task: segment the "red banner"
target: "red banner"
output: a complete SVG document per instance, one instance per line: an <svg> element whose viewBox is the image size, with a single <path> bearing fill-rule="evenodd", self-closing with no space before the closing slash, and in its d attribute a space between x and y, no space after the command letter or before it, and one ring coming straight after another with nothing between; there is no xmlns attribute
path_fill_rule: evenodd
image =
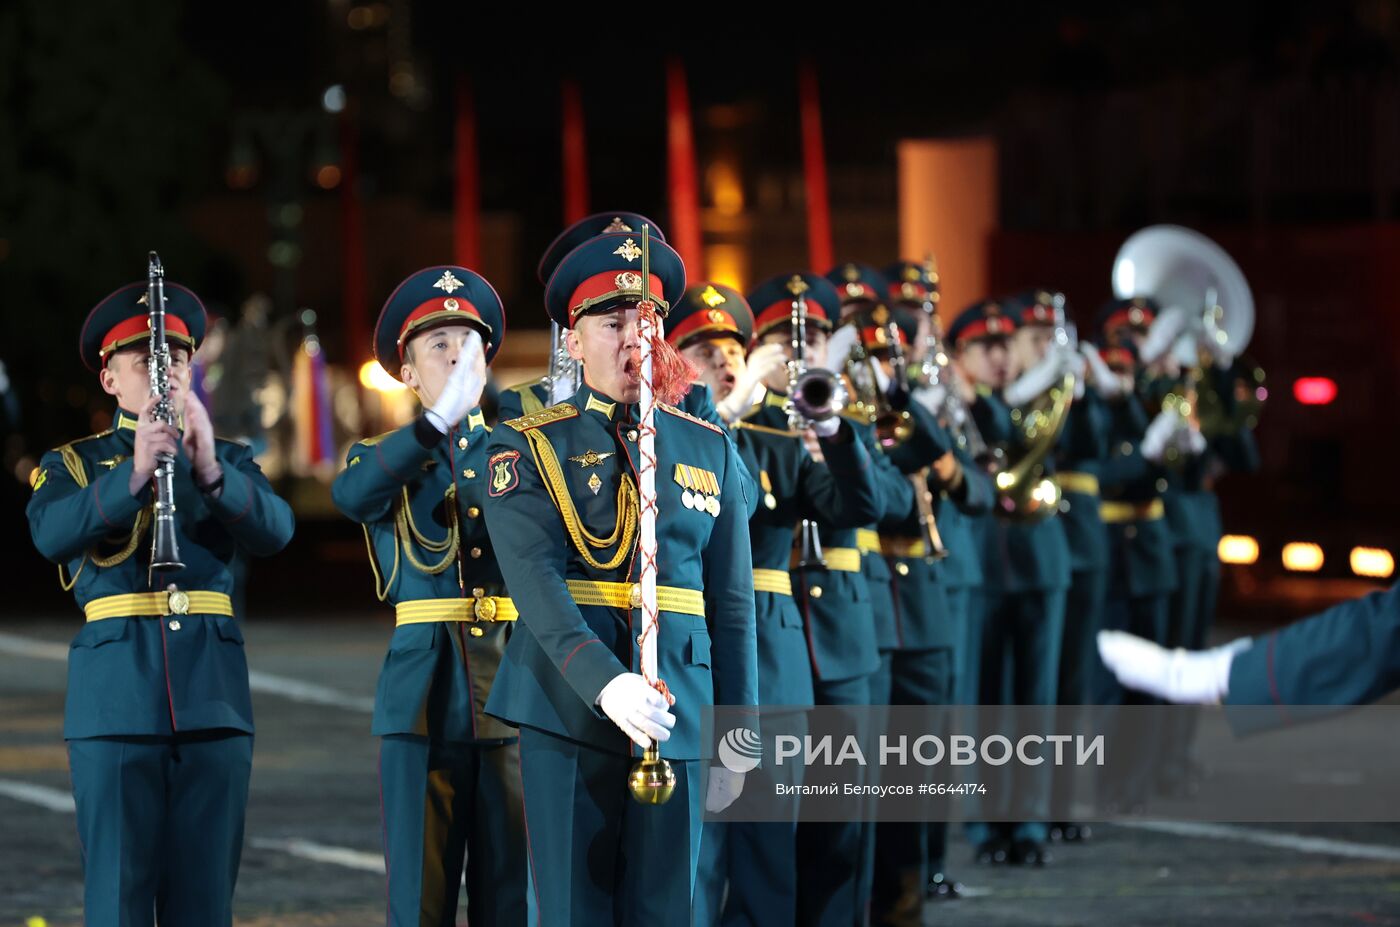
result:
<svg viewBox="0 0 1400 927"><path fill-rule="evenodd" d="M803 160L807 205L809 259L810 269L822 274L834 264L827 176L822 130L819 92L815 68L809 60L799 66L799 97Z"/></svg>
<svg viewBox="0 0 1400 927"><path fill-rule="evenodd" d="M564 222L567 227L588 215L588 180L586 136L584 114L581 95L577 82L567 79L561 85L562 109L562 151Z"/></svg>
<svg viewBox="0 0 1400 927"><path fill-rule="evenodd" d="M695 150L686 78L682 61L673 58L667 62L668 164L670 222L667 239L684 260L690 279L702 279L703 273L701 219Z"/></svg>

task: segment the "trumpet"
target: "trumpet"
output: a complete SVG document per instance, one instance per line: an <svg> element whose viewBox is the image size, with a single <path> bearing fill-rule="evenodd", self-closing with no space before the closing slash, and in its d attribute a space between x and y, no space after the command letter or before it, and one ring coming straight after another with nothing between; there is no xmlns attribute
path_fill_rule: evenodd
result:
<svg viewBox="0 0 1400 927"><path fill-rule="evenodd" d="M907 411L894 409L885 391L880 388L876 367L878 361L858 336L843 364L848 378L853 386L856 396L851 408L875 427L877 439L883 448L888 449L903 443L912 435L914 426L913 419ZM907 380L907 361L899 340L895 323L891 320L885 330L891 345L892 378L902 386ZM859 325L858 320L846 324ZM886 311L882 306L876 312Z"/></svg>
<svg viewBox="0 0 1400 927"><path fill-rule="evenodd" d="M806 354L806 326L808 312L805 293L809 287L799 275L793 274L786 287L793 297L790 321L792 357L788 364L788 395L786 406L790 429L803 432L814 423L827 420L839 414L847 401L845 387L832 372L819 368L808 368ZM799 527L801 537L799 567L817 565L826 566L816 521L803 518Z"/></svg>
<svg viewBox="0 0 1400 927"><path fill-rule="evenodd" d="M808 285L797 275L793 275L787 286L793 297L790 323L792 358L788 364L788 391L787 410L790 428L799 431L805 430L813 423L827 420L841 413L847 401L847 394L844 384L830 371L820 368L808 368L806 356L806 327L808 311L805 296Z"/></svg>

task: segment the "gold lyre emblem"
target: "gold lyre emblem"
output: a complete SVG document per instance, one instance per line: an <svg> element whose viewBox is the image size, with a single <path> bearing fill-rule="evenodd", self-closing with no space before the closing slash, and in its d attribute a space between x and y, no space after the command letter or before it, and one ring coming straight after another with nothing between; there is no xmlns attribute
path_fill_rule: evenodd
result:
<svg viewBox="0 0 1400 927"><path fill-rule="evenodd" d="M465 285L448 269L442 275L433 285L434 288L438 288L443 290L450 295L456 289L461 288Z"/></svg>
<svg viewBox="0 0 1400 927"><path fill-rule="evenodd" d="M588 468L598 466L604 461L612 456L616 453L611 451L603 452L590 449L583 454L572 456L568 458L570 461L578 463L583 468Z"/></svg>
<svg viewBox="0 0 1400 927"><path fill-rule="evenodd" d="M512 478L509 470L508 461L502 460L495 463L492 481L492 489L497 493L501 492L507 488L511 482Z"/></svg>
<svg viewBox="0 0 1400 927"><path fill-rule="evenodd" d="M714 308L726 302L726 297L715 289L714 285L710 285L700 294L700 299L707 307Z"/></svg>
<svg viewBox="0 0 1400 927"><path fill-rule="evenodd" d="M621 256L630 263L640 257L642 252L633 239L628 238L612 253Z"/></svg>

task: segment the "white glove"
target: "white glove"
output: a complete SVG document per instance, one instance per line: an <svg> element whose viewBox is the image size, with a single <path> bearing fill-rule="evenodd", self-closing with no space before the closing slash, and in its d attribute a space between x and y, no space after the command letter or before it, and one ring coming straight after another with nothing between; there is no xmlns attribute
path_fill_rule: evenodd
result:
<svg viewBox="0 0 1400 927"><path fill-rule="evenodd" d="M913 394L914 401L918 402L931 414L935 416L941 415L948 395L948 387L942 383L936 383L930 386L917 388Z"/></svg>
<svg viewBox="0 0 1400 927"><path fill-rule="evenodd" d="M1023 406L1040 396L1059 382L1067 371L1068 355L1067 349L1053 346L1040 361L1024 372L1013 382L1006 387L1003 393L1003 399L1010 406L1015 408Z"/></svg>
<svg viewBox="0 0 1400 927"><path fill-rule="evenodd" d="M445 435L460 422L467 412L478 405L485 382L484 353L480 334L473 329L468 331L454 366L440 394L432 405L425 413L425 417L439 432Z"/></svg>
<svg viewBox="0 0 1400 927"><path fill-rule="evenodd" d="M1111 370L1103 359L1095 345L1086 342L1080 346L1086 365L1085 369L1096 391L1105 399L1114 399L1123 393L1123 381Z"/></svg>
<svg viewBox="0 0 1400 927"><path fill-rule="evenodd" d="M665 698L639 674L627 672L617 675L601 690L596 701L607 717L611 720L635 743L644 749L651 746L653 741L659 744L668 740L677 719L668 710Z"/></svg>
<svg viewBox="0 0 1400 927"><path fill-rule="evenodd" d="M767 377L787 364L786 346L778 343L771 343L758 346L748 357L744 371L738 376L734 387L726 398L716 404L717 412L725 422L732 423L742 417L752 406Z"/></svg>
<svg viewBox="0 0 1400 927"><path fill-rule="evenodd" d="M1234 655L1252 646L1251 638L1241 638L1227 645L1203 651L1168 650L1151 641L1121 631L1105 630L1097 634L1097 646L1101 659L1123 686L1178 704L1216 704L1228 695L1229 674Z"/></svg>
<svg viewBox="0 0 1400 927"><path fill-rule="evenodd" d="M1235 353L1208 335L1201 338L1201 343L1212 358L1216 367L1221 370L1228 370L1232 367L1236 357Z"/></svg>
<svg viewBox="0 0 1400 927"><path fill-rule="evenodd" d="M713 814L721 812L731 805L741 794L746 774L734 771L722 766L712 766L709 771L709 779L705 804L706 811Z"/></svg>
<svg viewBox="0 0 1400 927"><path fill-rule="evenodd" d="M839 415L834 415L826 419L811 423L811 431L816 434L819 438L831 438L835 436L840 428L841 419Z"/></svg>
<svg viewBox="0 0 1400 927"><path fill-rule="evenodd" d="M1162 409L1148 426L1141 444L1141 452L1146 459L1155 462L1161 462L1166 450L1179 438L1178 432L1188 428L1178 412L1170 409Z"/></svg>
<svg viewBox="0 0 1400 927"><path fill-rule="evenodd" d="M837 374L842 372L846 361L859 339L860 333L855 323L839 325L828 339L825 368Z"/></svg>
<svg viewBox="0 0 1400 927"><path fill-rule="evenodd" d="M1177 339L1187 327L1189 319L1187 313L1182 308L1173 306L1166 309L1154 320L1139 351L1140 360L1145 364L1153 363L1170 350Z"/></svg>

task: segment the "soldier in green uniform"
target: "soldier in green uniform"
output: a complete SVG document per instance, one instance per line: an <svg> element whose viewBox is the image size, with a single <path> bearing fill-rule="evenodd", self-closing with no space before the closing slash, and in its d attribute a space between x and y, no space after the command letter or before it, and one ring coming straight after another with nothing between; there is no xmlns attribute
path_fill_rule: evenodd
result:
<svg viewBox="0 0 1400 927"><path fill-rule="evenodd" d="M575 222L558 235L545 251L537 267L537 277L542 286L547 286L552 275L564 257L578 245L597 235L621 232L639 235L643 225L648 225L651 239L665 242L665 236L657 224L641 214L627 211L598 212ZM561 383L551 384L546 376L528 382L510 386L500 392L497 418L502 421L538 411L572 395L577 385L572 378L565 378ZM681 409L722 427L724 423L717 414L711 392L701 384L696 384L685 395L679 405Z"/></svg>
<svg viewBox="0 0 1400 927"><path fill-rule="evenodd" d="M805 519L798 530L798 548L792 552L791 584L802 617L816 705L864 705L869 703L869 679L879 666L870 601L855 543L856 526L840 527L823 518ZM803 823L798 826L798 923L852 923L868 898L868 847L860 822ZM809 368L824 367L826 339L840 311L840 296L826 279L812 273L786 273L765 280L747 296L755 315L755 355L775 349L786 359L792 359L792 319L799 297L806 310L805 364ZM783 430L790 428L789 369L780 365L768 373L767 390L744 420L753 426ZM802 439L821 463L823 453L812 433Z"/></svg>
<svg viewBox="0 0 1400 927"><path fill-rule="evenodd" d="M887 420L893 422L893 410L903 410L908 437L899 437L889 424L876 433L895 478L909 488L902 509L887 508L879 525L877 557L884 569L880 590L889 601L889 622L893 627L894 647L881 654L882 667L872 691L872 703L911 706L955 705L956 699L957 649L964 631L949 606L943 582L941 557L946 550L937 519L937 500L946 496L969 513L987 512L992 499L991 481L961 452L952 451L953 440L932 412L915 400L907 382L900 388L898 372L891 362L897 343L902 351L918 329L916 317L899 308L887 316L888 308L880 305L855 316L864 350L878 365L870 370L889 385L879 384L888 398ZM945 874L946 823L886 822L877 827L873 915L879 923L919 923L926 888L932 883L935 898L952 899L959 889ZM870 576L872 600L879 602L874 579Z"/></svg>
<svg viewBox="0 0 1400 927"><path fill-rule="evenodd" d="M1190 435L1185 418L1168 408L1150 416L1137 390L1128 390L1110 404L1109 457L1103 462L1100 477L1102 497L1101 516L1107 529L1111 558L1104 628L1127 631L1161 642L1166 640L1169 598L1177 585L1176 563L1162 495L1166 491L1168 464L1181 457L1183 436ZM1117 357L1125 375L1135 379L1140 355L1159 309L1149 298L1111 300L1101 309L1097 321L1103 345ZM1129 809L1145 801L1156 780L1158 754L1144 747L1126 765L1120 793L1106 797L1111 804ZM1109 673L1098 669L1095 704L1141 704L1149 701L1136 692L1124 691Z"/></svg>
<svg viewBox="0 0 1400 927"><path fill-rule="evenodd" d="M982 554L984 586L979 595L983 624L980 646L980 704L1051 705L1055 702L1066 596L1071 574L1064 529L1054 510L1029 515L1014 508L1008 494L999 494L993 516L977 519L975 529ZM974 304L959 315L948 330L960 363L976 390L966 398L987 444L1005 446L1011 468L1029 451L1024 431L1018 424L1027 395L1004 400L1004 391L1018 384L1007 344L1018 325L998 302L988 300ZM1041 817L1048 795L1039 779L1032 787L996 788L990 800L998 802L1003 818L1020 819L1020 824L973 824L967 829L980 861L1040 865L1047 861L1045 845L1049 830ZM1045 472L1053 472L1053 459L1043 460Z"/></svg>
<svg viewBox="0 0 1400 927"><path fill-rule="evenodd" d="M486 461L489 433L478 405L487 366L504 341L505 319L500 299L487 281L467 268L439 265L416 272L397 287L386 302L376 327L373 350L383 369L413 389L425 410L411 424L353 445L331 491L340 510L364 527L377 598L393 605L397 621L379 677L372 733L382 739L379 758L390 925L454 923L464 864L470 915L477 923L524 924L526 919L526 860L516 731L483 711L517 611L505 588L483 517L489 477Z"/></svg>
<svg viewBox="0 0 1400 927"><path fill-rule="evenodd" d="M1102 626L1109 556L1107 538L1100 514L1099 471L1108 450L1109 411L1097 388L1089 382L1088 360L1077 361L1076 394L1054 452L1055 477L1063 493L1059 518L1065 532L1070 558L1070 576L1058 673L1057 703L1070 706L1087 704L1092 695L1091 674L1097 664L1093 637ZM1019 323L1010 343L1019 368L1055 379L1063 363L1049 360L1053 342L1057 297L1062 312L1069 314L1062 294L1034 288L1009 300L1005 308ZM1051 824L1050 839L1075 842L1089 837L1088 825L1061 821ZM1065 807L1073 797L1068 792L1069 778L1055 777L1054 806ZM1117 386L1110 373L1107 384Z"/></svg>
<svg viewBox="0 0 1400 927"><path fill-rule="evenodd" d="M788 567L794 529L801 519L822 515L834 524L854 527L868 522L879 515L878 495L869 455L849 424L837 417L818 427L834 431L820 440L824 467L807 451L800 432L742 418L761 409L750 401L766 376L785 367L785 353L775 344L756 350L756 366L750 370L744 355L754 326L751 308L739 293L718 283L692 285L668 318L667 337L700 371L700 381L714 392L720 414L730 420L739 451L763 497L749 523L755 594L760 703L767 706L807 706L814 701L802 616L795 603ZM704 829L693 924L791 924L796 922L797 880L795 822L707 822ZM805 720L800 709L789 714L767 711L764 721L769 728L781 723L785 734L805 732Z"/></svg>
<svg viewBox="0 0 1400 927"><path fill-rule="evenodd" d="M658 688L639 673L641 620L638 549L641 379L638 302L648 290L663 314L685 291L681 259L660 241L650 244L651 276L643 286L639 236L623 232L595 236L569 252L551 277L545 300L551 318L565 329L569 354L583 362L584 385L569 400L496 426L488 459L487 523L499 563L520 615L488 701L487 711L519 728L532 918L543 924L666 924L688 922L700 847L702 807L717 812L737 798L744 777L726 768L702 769L701 711L710 705L755 707L758 699L752 563L738 452L719 428L663 403L656 407L657 666ZM626 782L636 754L655 740L676 773L675 793L665 805L641 805L631 800ZM678 385L658 379L657 390L663 398ZM661 351L655 370L670 367Z"/></svg>
<svg viewBox="0 0 1400 927"><path fill-rule="evenodd" d="M171 401L182 429L152 419L147 284L135 282L109 295L91 311L80 333L79 353L117 405L111 429L45 453L32 479L33 494L27 508L33 541L43 556L59 564L60 581L87 616L71 647L64 726L84 864L87 925L229 925L241 849L252 752L253 726L243 634L229 599L235 585L231 565L238 555L275 555L293 536L293 512L272 490L246 446L214 437L208 413L190 390L190 357L205 333L206 313L196 294L174 283L164 284ZM175 535L182 567L156 572L151 566L152 476L159 455L174 456Z"/></svg>
<svg viewBox="0 0 1400 927"><path fill-rule="evenodd" d="M1259 467L1258 455L1251 428L1239 411L1235 388L1238 374L1233 354L1212 339L1202 338L1200 347L1211 363L1184 371L1173 350L1165 350L1158 359L1144 366L1139 387L1147 404L1159 406L1172 393L1195 400L1198 418L1209 407L1214 432L1203 441L1201 454L1179 453L1165 469L1166 490L1163 494L1166 520L1174 542L1177 584L1170 597L1164 646L1202 649L1213 621L1220 577L1220 564L1217 549L1222 532L1219 505L1213 487L1217 479L1228 471L1251 472ZM1162 740L1161 762L1157 774L1157 787L1171 793L1190 792L1193 776L1188 754L1195 715L1187 712L1174 713ZM1174 308L1164 315L1169 333L1184 328L1184 311ZM1166 316L1179 313L1183 321L1172 325Z"/></svg>

